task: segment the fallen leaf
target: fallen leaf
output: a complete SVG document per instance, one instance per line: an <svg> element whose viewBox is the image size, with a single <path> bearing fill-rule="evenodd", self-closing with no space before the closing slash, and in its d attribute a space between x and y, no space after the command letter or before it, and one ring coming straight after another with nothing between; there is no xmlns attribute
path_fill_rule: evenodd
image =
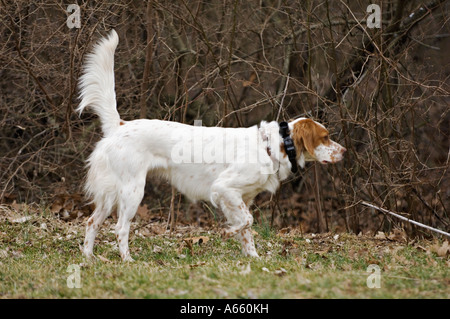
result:
<svg viewBox="0 0 450 319"><path fill-rule="evenodd" d="M279 234L284 234L289 233L291 229L289 228L291 227L286 227L284 228L283 228L279 230Z"/></svg>
<svg viewBox="0 0 450 319"><path fill-rule="evenodd" d="M163 250L163 248L159 246L155 245L153 247L153 253L161 253Z"/></svg>
<svg viewBox="0 0 450 319"><path fill-rule="evenodd" d="M205 236L201 236L197 237L193 237L192 239L193 243L194 244L198 243L200 245L209 241L209 237Z"/></svg>
<svg viewBox="0 0 450 319"><path fill-rule="evenodd" d="M205 236L200 236L198 237L194 237L183 239L183 241L191 245L199 243L198 244L200 245L209 241L209 237Z"/></svg>
<svg viewBox="0 0 450 319"><path fill-rule="evenodd" d="M437 251L438 256L443 257L445 257L450 251L450 249L448 241L445 241L443 244Z"/></svg>
<svg viewBox="0 0 450 319"><path fill-rule="evenodd" d="M438 244L440 243L433 244L435 245L430 246L430 252L436 253L439 257L444 257L448 254L450 253L450 248L449 243L447 240L441 245Z"/></svg>
<svg viewBox="0 0 450 319"><path fill-rule="evenodd" d="M196 268L202 266L206 264L206 262L202 261L200 261L194 264L189 265L190 268Z"/></svg>
<svg viewBox="0 0 450 319"><path fill-rule="evenodd" d="M159 235L165 233L165 227L161 225L152 225L151 227L151 231L157 235Z"/></svg>
<svg viewBox="0 0 450 319"><path fill-rule="evenodd" d="M142 204L144 205L140 205L137 210L137 216L141 219L145 221L149 220L148 219L148 214L149 212L147 204Z"/></svg>
<svg viewBox="0 0 450 319"><path fill-rule="evenodd" d="M173 295L184 295L188 293L190 291L184 290L180 290L170 287L167 289L167 293Z"/></svg>
<svg viewBox="0 0 450 319"><path fill-rule="evenodd" d="M55 203L53 203L50 208L50 210L52 213L56 213L55 214L60 212L63 207L62 205Z"/></svg>
<svg viewBox="0 0 450 319"><path fill-rule="evenodd" d="M70 214L67 210L63 210L60 215L60 218L64 220L68 220L70 218Z"/></svg>
<svg viewBox="0 0 450 319"><path fill-rule="evenodd" d="M20 251L16 251L14 250L10 252L13 257L16 258L20 258L24 257L24 254Z"/></svg>
<svg viewBox="0 0 450 319"><path fill-rule="evenodd" d="M112 262L110 260L100 255L97 255L97 256L100 260L104 262L108 263Z"/></svg>
<svg viewBox="0 0 450 319"><path fill-rule="evenodd" d="M284 257L289 254L291 253L291 251L295 249L295 248L299 246L294 242L289 240L285 240L283 243L282 251L281 251L280 255Z"/></svg>
<svg viewBox="0 0 450 319"><path fill-rule="evenodd" d="M325 254L327 254L331 249L331 247L329 246L325 248L325 249L314 252L319 255L320 255L320 256L325 258L326 257Z"/></svg>
<svg viewBox="0 0 450 319"><path fill-rule="evenodd" d="M276 270L275 269L274 274L279 276L283 276L288 273L287 272L284 268L283 268L281 268Z"/></svg>
<svg viewBox="0 0 450 319"><path fill-rule="evenodd" d="M387 237L389 240L401 242L405 242L406 240L406 235L404 230L402 229L395 228L391 234Z"/></svg>
<svg viewBox="0 0 450 319"><path fill-rule="evenodd" d="M18 204L15 199L10 205L16 212L19 212L25 208L27 206L24 204Z"/></svg>
<svg viewBox="0 0 450 319"><path fill-rule="evenodd" d="M22 217L16 218L12 218L9 220L13 223L23 223L28 221L32 219L32 216L24 216Z"/></svg>
<svg viewBox="0 0 450 319"><path fill-rule="evenodd" d="M196 244L200 245L209 241L209 237L205 236L198 236L200 237L195 237L187 238L183 239L183 241L187 246L192 256L194 253L193 245Z"/></svg>
<svg viewBox="0 0 450 319"><path fill-rule="evenodd" d="M375 235L375 239L382 239L382 240L386 239L386 234L385 236L384 232L378 231L377 235Z"/></svg>

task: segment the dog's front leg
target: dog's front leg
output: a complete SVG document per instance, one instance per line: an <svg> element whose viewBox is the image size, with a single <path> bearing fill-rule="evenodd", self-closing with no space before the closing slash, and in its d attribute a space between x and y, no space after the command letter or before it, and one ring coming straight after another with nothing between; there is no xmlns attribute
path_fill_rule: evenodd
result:
<svg viewBox="0 0 450 319"><path fill-rule="evenodd" d="M240 241L242 248L242 253L246 256L254 257L259 258L259 256L256 250L255 246L252 232L251 228L247 228L245 229L244 229L236 235L236 238Z"/></svg>
<svg viewBox="0 0 450 319"><path fill-rule="evenodd" d="M218 204L222 210L230 226L222 231L222 237L227 238L235 236L240 242L242 246L242 251L244 255L249 256L258 257L255 247L251 231L251 227L253 223L253 217L248 208L242 199L242 196L237 192L217 185L213 187L213 194L214 202Z"/></svg>

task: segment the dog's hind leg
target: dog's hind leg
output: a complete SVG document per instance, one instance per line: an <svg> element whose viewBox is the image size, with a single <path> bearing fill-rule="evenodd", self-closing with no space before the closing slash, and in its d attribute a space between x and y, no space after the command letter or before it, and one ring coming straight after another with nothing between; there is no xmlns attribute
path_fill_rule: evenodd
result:
<svg viewBox="0 0 450 319"><path fill-rule="evenodd" d="M86 227L86 231L83 249L83 253L87 258L91 258L93 255L93 249L96 236L100 227L103 223L106 218L110 215L110 208L109 210L104 207L101 204L96 207L92 216L88 219Z"/></svg>
<svg viewBox="0 0 450 319"><path fill-rule="evenodd" d="M115 230L117 240L121 257L125 261L133 261L130 255L128 243L131 222L136 213L144 194L145 180L145 177L142 182L137 182L138 178L131 183L123 186L119 191L119 199L117 211L118 213L118 221Z"/></svg>

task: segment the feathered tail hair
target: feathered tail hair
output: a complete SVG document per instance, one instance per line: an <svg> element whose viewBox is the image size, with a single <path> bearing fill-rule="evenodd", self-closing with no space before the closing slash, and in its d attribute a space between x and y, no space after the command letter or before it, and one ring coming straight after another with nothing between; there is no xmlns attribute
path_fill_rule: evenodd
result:
<svg viewBox="0 0 450 319"><path fill-rule="evenodd" d="M93 112L99 116L101 122L103 134L107 136L113 132L120 124L120 117L117 111L115 91L114 68L114 53L119 41L117 33L113 29L108 36L96 44L92 53L88 54L86 58L82 76L80 77L79 84L81 102L76 111L81 114L86 107L89 107Z"/></svg>

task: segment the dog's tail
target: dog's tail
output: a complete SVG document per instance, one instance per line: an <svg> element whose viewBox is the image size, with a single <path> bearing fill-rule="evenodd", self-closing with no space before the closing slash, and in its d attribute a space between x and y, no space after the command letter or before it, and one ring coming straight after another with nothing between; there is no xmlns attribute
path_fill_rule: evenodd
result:
<svg viewBox="0 0 450 319"><path fill-rule="evenodd" d="M119 41L117 34L113 29L107 38L105 38L95 45L93 52L87 55L82 75L79 82L80 94L81 102L76 110L80 113L87 107L91 108L99 117L101 122L103 132L106 137L118 128L120 124L120 117L117 111L115 91L114 68L114 53Z"/></svg>

